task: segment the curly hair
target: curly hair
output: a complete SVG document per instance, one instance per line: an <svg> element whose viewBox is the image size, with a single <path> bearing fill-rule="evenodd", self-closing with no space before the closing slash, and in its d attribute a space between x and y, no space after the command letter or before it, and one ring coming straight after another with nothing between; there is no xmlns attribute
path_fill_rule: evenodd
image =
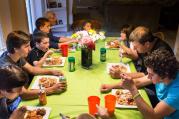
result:
<svg viewBox="0 0 179 119"><path fill-rule="evenodd" d="M179 68L179 63L177 61L175 56L168 51L164 49L158 49L154 51L150 54L151 55L146 56L144 60L145 66L150 68L163 79L164 78L168 77L170 79L175 79Z"/></svg>

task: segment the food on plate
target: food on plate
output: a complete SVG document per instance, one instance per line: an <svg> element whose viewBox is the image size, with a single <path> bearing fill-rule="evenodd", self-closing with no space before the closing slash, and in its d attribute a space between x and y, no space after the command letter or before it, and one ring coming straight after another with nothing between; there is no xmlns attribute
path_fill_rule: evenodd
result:
<svg viewBox="0 0 179 119"><path fill-rule="evenodd" d="M39 79L39 84L43 86L42 87L48 88L53 86L53 85L57 83L57 79L50 77L43 77Z"/></svg>
<svg viewBox="0 0 179 119"><path fill-rule="evenodd" d="M62 59L60 58L48 58L47 60L46 58L45 64L48 65L61 65L62 63Z"/></svg>
<svg viewBox="0 0 179 119"><path fill-rule="evenodd" d="M25 116L25 119L43 119L43 117L46 113L46 110L43 108L38 108L40 109L28 110Z"/></svg>
<svg viewBox="0 0 179 119"><path fill-rule="evenodd" d="M110 48L119 48L119 41L117 40L113 40L115 41L111 41L107 42L107 47Z"/></svg>
<svg viewBox="0 0 179 119"><path fill-rule="evenodd" d="M127 90L117 90L115 94L117 101L116 99L117 103L117 104L122 105L129 105L136 106L136 104L133 98L132 97L131 93Z"/></svg>
<svg viewBox="0 0 179 119"><path fill-rule="evenodd" d="M124 73L128 72L127 66L126 68L125 66L118 64L114 65L112 65L112 67L120 72Z"/></svg>

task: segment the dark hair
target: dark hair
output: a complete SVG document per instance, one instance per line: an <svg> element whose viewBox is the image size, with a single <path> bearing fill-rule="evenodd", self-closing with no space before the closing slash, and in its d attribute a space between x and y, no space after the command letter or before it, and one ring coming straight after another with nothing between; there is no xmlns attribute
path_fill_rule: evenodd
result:
<svg viewBox="0 0 179 119"><path fill-rule="evenodd" d="M82 26L82 30L84 30L83 27L88 23L90 23L92 25L91 21L89 20L85 20L84 22L83 20ZM91 25L91 27L92 27L92 26Z"/></svg>
<svg viewBox="0 0 179 119"><path fill-rule="evenodd" d="M46 22L50 22L49 21L47 18L43 17L37 19L35 24L37 29L40 30L40 27L44 26Z"/></svg>
<svg viewBox="0 0 179 119"><path fill-rule="evenodd" d="M168 77L170 79L175 79L177 73L179 68L179 65L177 61L175 56L171 53L168 51L164 49L158 49L154 51L151 54L146 57L145 58L144 60L146 67L152 68L151 69L162 78L164 78Z"/></svg>
<svg viewBox="0 0 179 119"><path fill-rule="evenodd" d="M47 34L42 32L38 32L34 34L33 34L32 38L35 44L36 43L39 43L43 40L41 39L48 38L49 38Z"/></svg>
<svg viewBox="0 0 179 119"><path fill-rule="evenodd" d="M152 42L156 39L155 38L152 34L152 33L149 28L142 26L138 26L140 27L135 28L131 33L129 37L129 40L133 41L137 41L141 44L143 45L147 42Z"/></svg>
<svg viewBox="0 0 179 119"><path fill-rule="evenodd" d="M132 25L125 24L127 25L123 25L121 31L121 33L125 33L127 38L128 39L129 39L130 33L134 30L134 26Z"/></svg>
<svg viewBox="0 0 179 119"><path fill-rule="evenodd" d="M26 73L21 70L23 69L21 69L17 66L13 65L9 65L7 66L1 67L0 70L1 73L0 78L0 89L3 90L12 90L14 88L20 87L25 85L28 81L28 77Z"/></svg>
<svg viewBox="0 0 179 119"><path fill-rule="evenodd" d="M6 44L7 50L8 52L14 54L12 53L16 53L15 52L14 48L20 48L22 45L27 44L30 42L30 38L29 35L22 31L14 31L10 33L9 33L7 37Z"/></svg>

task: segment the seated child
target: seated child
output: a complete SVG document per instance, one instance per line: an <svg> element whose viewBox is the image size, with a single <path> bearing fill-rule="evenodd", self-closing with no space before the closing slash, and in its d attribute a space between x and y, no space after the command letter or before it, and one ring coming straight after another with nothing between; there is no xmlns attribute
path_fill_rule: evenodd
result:
<svg viewBox="0 0 179 119"><path fill-rule="evenodd" d="M92 25L90 21L84 21L82 24L82 30L86 30L87 31L92 30Z"/></svg>
<svg viewBox="0 0 179 119"><path fill-rule="evenodd" d="M127 57L128 57L131 58L131 57L130 57L128 55L129 53L132 57L133 60L133 57L138 57L137 51L133 49L132 43L130 42L129 41L129 37L130 33L134 30L134 27L131 25L124 25L122 28L120 35L120 41L121 39L124 43L125 44L120 44L119 42L120 49L120 53L122 53L122 56ZM141 72L135 72L137 73L133 72L135 73L125 73L131 76L133 78L139 78L144 76L145 74ZM119 75L115 75L112 73L110 73L112 78L118 77L119 79L120 77ZM117 71L117 72L121 72L120 69L117 69L113 67L110 69ZM134 63L135 65L135 60Z"/></svg>
<svg viewBox="0 0 179 119"><path fill-rule="evenodd" d="M131 25L124 25L122 28L120 35L120 39L124 41L125 45L129 48L130 48L129 37L130 33L134 30L134 27Z"/></svg>
<svg viewBox="0 0 179 119"><path fill-rule="evenodd" d="M51 26L49 20L46 18L42 17L37 19L35 25L36 23L36 28L33 33L34 34L38 32L40 32L47 33L50 41L50 46L48 47L53 48L57 49L60 48L62 44L67 44L75 42L78 42L75 40L70 38L62 37L57 37L52 34L51 30Z"/></svg>
<svg viewBox="0 0 179 119"><path fill-rule="evenodd" d="M51 26L53 26L58 24L58 21L55 13L51 11L47 11L45 15L45 16L49 21Z"/></svg>
<svg viewBox="0 0 179 119"><path fill-rule="evenodd" d="M26 111L26 108L24 107L22 107L18 109L17 110L18 104L16 106L14 103L8 104L8 100L13 100L17 98L22 92L23 86L28 82L28 78L26 74L18 67L14 65L8 65L4 67L1 67L0 70L1 73L0 78L0 112L0 119L23 119ZM13 109L11 108L14 107Z"/></svg>
<svg viewBox="0 0 179 119"><path fill-rule="evenodd" d="M123 44L119 44L120 48L122 48L123 52L123 55L130 58L128 54L130 54L131 57L132 55L132 59L136 59L134 58L139 56L138 55L137 53L133 48L133 46L131 42L129 42L129 37L130 33L134 30L134 27L131 25L124 25L122 28L120 35L120 40L121 40L125 43L122 45Z"/></svg>
<svg viewBox="0 0 179 119"><path fill-rule="evenodd" d="M49 50L49 38L47 34L40 32L38 33L33 34L33 36L32 36L35 43L35 47L32 49L28 55L28 61L31 65L38 66L40 67L43 64L47 57L53 53L53 51Z"/></svg>

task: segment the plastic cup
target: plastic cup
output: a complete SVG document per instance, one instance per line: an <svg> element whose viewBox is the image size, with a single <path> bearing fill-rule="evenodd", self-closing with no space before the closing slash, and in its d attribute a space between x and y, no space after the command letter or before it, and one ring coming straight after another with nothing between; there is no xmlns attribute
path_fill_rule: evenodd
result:
<svg viewBox="0 0 179 119"><path fill-rule="evenodd" d="M97 113L97 109L96 105L99 105L100 103L100 98L97 96L89 96L88 98L88 102L89 112L91 115L95 115Z"/></svg>
<svg viewBox="0 0 179 119"><path fill-rule="evenodd" d="M68 55L68 44L63 44L61 45L62 55L63 57L67 57Z"/></svg>
<svg viewBox="0 0 179 119"><path fill-rule="evenodd" d="M115 108L116 100L116 96L112 95L108 94L110 95L106 95L105 98L105 108L107 108L109 115L114 115Z"/></svg>

